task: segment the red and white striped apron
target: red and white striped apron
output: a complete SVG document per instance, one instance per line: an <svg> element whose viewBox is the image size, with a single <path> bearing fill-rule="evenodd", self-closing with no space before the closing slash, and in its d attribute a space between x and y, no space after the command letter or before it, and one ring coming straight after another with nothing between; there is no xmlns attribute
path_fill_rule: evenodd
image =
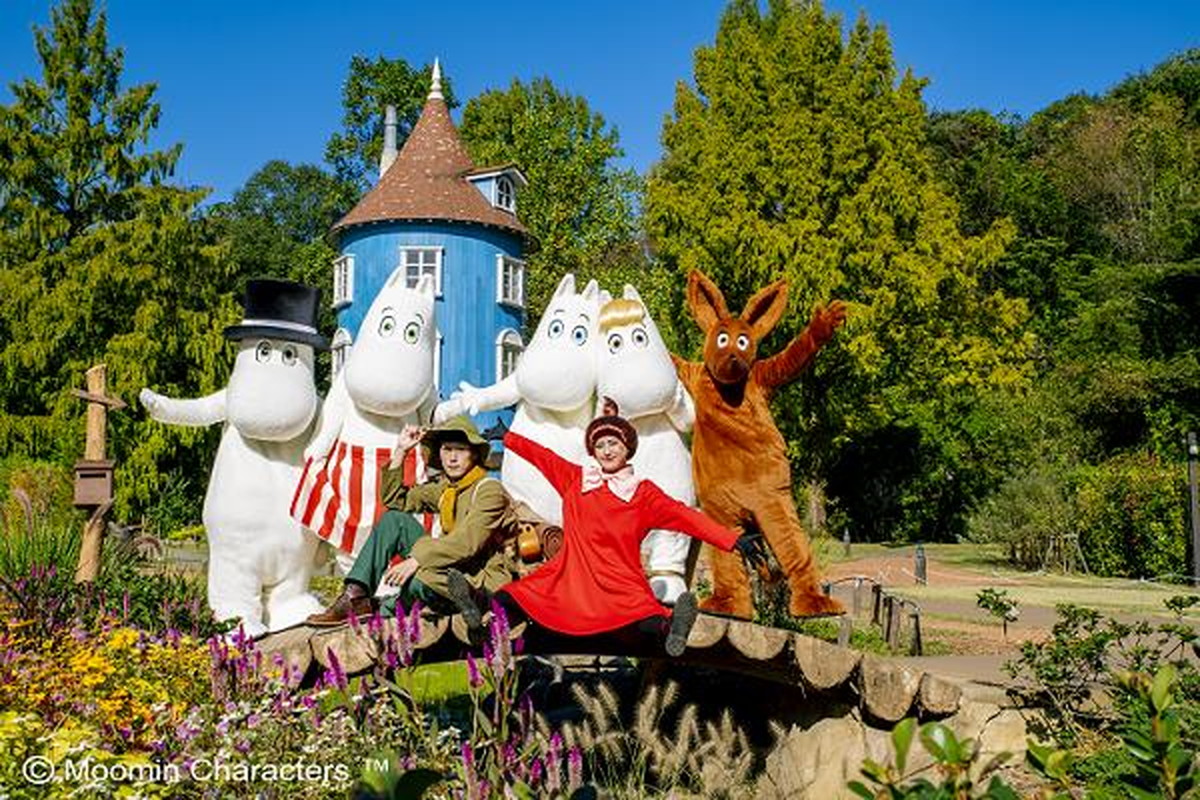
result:
<svg viewBox="0 0 1200 800"><path fill-rule="evenodd" d="M346 553L356 554L369 535L372 526L387 509L380 499L381 479L391 457L391 448L374 448L350 444L339 439L334 444L328 457L320 468L314 468L312 459L307 460L295 492L290 512L293 518L325 540ZM404 486L414 486L426 478L425 460L419 455L420 448L413 448L406 456L402 466ZM424 514L423 524L428 532L432 527L432 515Z"/></svg>

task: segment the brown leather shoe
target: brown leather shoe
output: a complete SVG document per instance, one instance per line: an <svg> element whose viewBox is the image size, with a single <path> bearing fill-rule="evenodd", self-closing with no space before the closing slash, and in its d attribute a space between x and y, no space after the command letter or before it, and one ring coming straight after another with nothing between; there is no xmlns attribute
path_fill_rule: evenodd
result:
<svg viewBox="0 0 1200 800"><path fill-rule="evenodd" d="M311 626L322 627L331 627L346 623L352 615L357 617L370 616L376 609L375 598L364 596L356 596L348 592L343 592L328 609L322 612L311 615L306 619L306 623Z"/></svg>

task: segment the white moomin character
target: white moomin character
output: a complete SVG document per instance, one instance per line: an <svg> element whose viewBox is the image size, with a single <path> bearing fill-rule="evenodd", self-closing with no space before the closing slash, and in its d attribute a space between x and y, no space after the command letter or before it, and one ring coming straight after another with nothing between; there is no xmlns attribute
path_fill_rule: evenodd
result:
<svg viewBox="0 0 1200 800"><path fill-rule="evenodd" d="M680 434L690 430L695 417L691 399L679 380L668 350L635 287L625 285L622 297L606 302L599 311L599 334L594 349L597 360L597 396L611 398L638 433L639 447L632 463L638 475L654 482L668 495L688 505L696 505L690 454ZM662 530L653 531L643 542L642 549L651 585L658 600L670 604L687 589L686 572L691 538L681 533Z"/></svg>
<svg viewBox="0 0 1200 800"><path fill-rule="evenodd" d="M365 315L356 341L342 369L335 377L322 411L319 429L306 450L304 470L291 501L291 517L337 548L337 563L343 574L347 573L377 520L386 509L380 502L380 481L405 424L427 425L434 407L435 297L432 276L423 276L414 289L405 285L405 268L400 266L389 277ZM418 447L412 449L405 467L406 481L411 483L425 477Z"/></svg>
<svg viewBox="0 0 1200 800"><path fill-rule="evenodd" d="M511 430L533 440L576 464L586 460L584 433L593 415L596 368L591 349L598 332L598 315L603 295L594 279L588 283L581 294L576 292L573 274L563 276L515 370L500 382L484 389L463 383L460 392L437 408L437 422L460 413L476 414L517 404ZM505 453L500 474L507 492L544 520L555 525L562 525L562 505L560 496L538 469L513 453Z"/></svg>
<svg viewBox="0 0 1200 800"><path fill-rule="evenodd" d="M286 513L303 463L303 451L320 404L314 383L314 349L328 346L315 327L319 290L287 281L252 280L247 283L244 322L226 329L225 336L238 342L238 352L227 388L198 399L172 399L143 388L139 399L154 420L174 425L201 426L225 423L201 514L209 542L207 601L218 620L241 618L246 632L253 636L297 624L323 606L307 591L319 543Z"/></svg>

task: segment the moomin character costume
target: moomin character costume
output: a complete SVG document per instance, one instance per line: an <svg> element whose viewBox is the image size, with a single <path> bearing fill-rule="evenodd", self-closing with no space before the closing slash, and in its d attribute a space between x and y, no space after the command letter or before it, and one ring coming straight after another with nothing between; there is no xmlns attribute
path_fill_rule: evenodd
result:
<svg viewBox="0 0 1200 800"><path fill-rule="evenodd" d="M822 593L809 542L801 526L791 493L791 478L784 440L773 420L768 402L777 389L795 380L844 321L845 309L840 301L817 307L808 326L780 352L770 357L756 361L757 345L778 322L787 305L786 281L777 281L751 297L740 316L730 315L721 290L704 275L694 270L688 277L688 305L693 317L706 335L703 362L675 361L679 376L694 400L696 417L693 432L692 453L696 490L704 513L728 526L750 517L758 524L788 579L791 594L789 608L791 615L804 616L844 613L842 604ZM705 610L749 618L753 611L748 575L739 560L726 553L712 552L713 594L701 605Z"/></svg>
<svg viewBox="0 0 1200 800"><path fill-rule="evenodd" d="M432 276L424 275L414 289L405 287L405 268L396 268L364 316L357 339L343 367L334 380L324 406L318 431L306 450L303 473L290 500L291 517L337 548L337 565L345 575L369 535L371 527L386 509L380 498L381 478L401 430L408 424L420 425L430 419L434 404L435 296ZM414 485L425 477L418 448L413 448L405 465L405 484Z"/></svg>
<svg viewBox="0 0 1200 800"><path fill-rule="evenodd" d="M314 326L319 302L318 290L286 281L256 280L247 283L244 322L226 329L225 336L238 342L238 352L227 388L203 398L176 400L143 388L139 398L153 419L167 424L197 426L226 423L209 480L202 517L209 541L208 602L218 620L241 618L247 633L253 636L297 624L322 606L308 591L319 542L286 514L303 461L303 451L320 404L314 384L314 349L327 347Z"/></svg>
<svg viewBox="0 0 1200 800"><path fill-rule="evenodd" d="M622 297L604 304L599 315L600 336L597 340L598 366L597 395L613 400L636 431L639 442L635 464L638 474L651 481L669 496L689 506L695 505L691 457L680 433L691 429L694 417L691 400L678 377L669 352L635 288L626 284ZM686 578L688 555L693 540L683 533L655 529L644 541L642 546L651 586L657 599L670 604L687 589Z"/></svg>
<svg viewBox="0 0 1200 800"><path fill-rule="evenodd" d="M568 274L561 279L529 343L511 374L491 387L479 388L464 383L454 398L438 407L436 422L461 413L475 414L517 404L511 431L564 456L567 460L581 463L586 456L583 434L593 414L596 367L592 347L598 335L598 318L602 295L595 280L589 282L581 293L576 293L574 275ZM518 452L503 458L501 480L512 498L528 506L541 520L561 526L563 521L562 501L558 492L541 472Z"/></svg>

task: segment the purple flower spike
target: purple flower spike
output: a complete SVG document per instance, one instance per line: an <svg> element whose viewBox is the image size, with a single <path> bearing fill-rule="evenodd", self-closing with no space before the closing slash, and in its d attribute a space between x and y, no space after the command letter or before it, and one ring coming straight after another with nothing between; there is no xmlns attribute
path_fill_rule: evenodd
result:
<svg viewBox="0 0 1200 800"><path fill-rule="evenodd" d="M480 672L478 664L470 651L468 651L466 661L468 674L469 686L474 689L481 687L484 683L483 678Z"/></svg>
<svg viewBox="0 0 1200 800"><path fill-rule="evenodd" d="M326 677L329 684L341 690L346 690L348 683L347 678L341 664L332 648L328 648L327 652L329 660L329 669L327 670Z"/></svg>
<svg viewBox="0 0 1200 800"><path fill-rule="evenodd" d="M572 747L568 754L568 793L573 792L579 788L582 784L583 761L582 752L579 747Z"/></svg>
<svg viewBox="0 0 1200 800"><path fill-rule="evenodd" d="M530 765L529 776L529 782L531 786L535 787L540 783L544 776L544 766L541 758L535 757Z"/></svg>

